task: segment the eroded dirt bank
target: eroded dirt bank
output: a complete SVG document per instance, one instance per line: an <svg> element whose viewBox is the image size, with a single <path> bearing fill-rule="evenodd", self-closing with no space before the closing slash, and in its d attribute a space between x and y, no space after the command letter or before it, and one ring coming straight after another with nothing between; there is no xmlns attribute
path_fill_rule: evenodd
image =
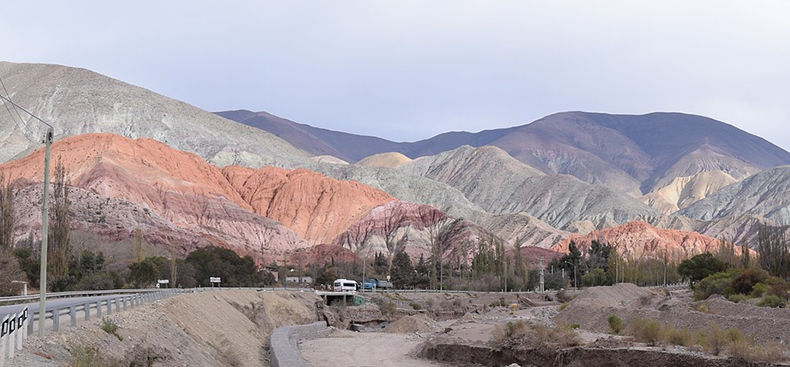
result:
<svg viewBox="0 0 790 367"><path fill-rule="evenodd" d="M657 367L671 366L676 367L725 367L748 366L773 366L772 364L750 363L730 359L691 355L686 353L673 353L659 350L617 349L604 349L580 347L558 350L527 349L523 350L495 348L482 345L471 345L437 338L425 344L418 357L443 362L455 366L484 367L494 367L507 366L515 363L522 367L559 367L563 366L576 367L626 366Z"/></svg>
<svg viewBox="0 0 790 367"><path fill-rule="evenodd" d="M118 326L117 336L104 331L99 319L74 327L63 327L59 333L49 332L44 340L32 336L26 343L25 350L9 365L14 367L67 366L75 362L75 357L97 360L108 366L214 367L221 366L246 367L269 366L267 347L269 337L273 329L282 326L308 323L315 320L315 303L321 300L312 292L261 292L254 290L231 290L186 294L144 305L135 309L111 315L108 319Z"/></svg>

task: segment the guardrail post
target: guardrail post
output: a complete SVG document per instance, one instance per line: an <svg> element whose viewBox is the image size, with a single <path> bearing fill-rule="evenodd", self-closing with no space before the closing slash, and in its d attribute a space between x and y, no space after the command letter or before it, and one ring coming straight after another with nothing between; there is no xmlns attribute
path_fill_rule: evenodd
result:
<svg viewBox="0 0 790 367"><path fill-rule="evenodd" d="M29 334L33 333L34 323L34 318L35 314L31 313L30 315L30 319L27 323L27 334ZM1 353L0 356L2 355Z"/></svg>
<svg viewBox="0 0 790 367"><path fill-rule="evenodd" d="M8 336L8 356L9 360L13 360L15 353L15 338L16 318L16 314L12 314L9 318L8 323L8 330L9 335Z"/></svg>
<svg viewBox="0 0 790 367"><path fill-rule="evenodd" d="M77 325L76 306L70 306L69 310L70 316L70 324L71 326L75 326Z"/></svg>
<svg viewBox="0 0 790 367"><path fill-rule="evenodd" d="M110 316L112 313L112 307L111 300L109 299L106 300L107 315Z"/></svg>
<svg viewBox="0 0 790 367"><path fill-rule="evenodd" d="M9 318L6 315L2 320L2 332L0 332L0 367L4 366L6 355L6 336L8 325Z"/></svg>
<svg viewBox="0 0 790 367"><path fill-rule="evenodd" d="M59 329L59 322L60 310L58 309L54 309L50 312L52 312L53 324L53 331L58 331Z"/></svg>
<svg viewBox="0 0 790 367"><path fill-rule="evenodd" d="M122 297L123 301L123 308L125 312L127 309L127 296L124 296Z"/></svg>
<svg viewBox="0 0 790 367"><path fill-rule="evenodd" d="M84 317L85 321L89 321L90 319L90 302L86 302L83 306L84 310Z"/></svg>
<svg viewBox="0 0 790 367"><path fill-rule="evenodd" d="M120 297L116 297L114 301L116 308L116 312L120 312Z"/></svg>
<svg viewBox="0 0 790 367"><path fill-rule="evenodd" d="M101 301L96 301L97 319L101 319L102 318Z"/></svg>

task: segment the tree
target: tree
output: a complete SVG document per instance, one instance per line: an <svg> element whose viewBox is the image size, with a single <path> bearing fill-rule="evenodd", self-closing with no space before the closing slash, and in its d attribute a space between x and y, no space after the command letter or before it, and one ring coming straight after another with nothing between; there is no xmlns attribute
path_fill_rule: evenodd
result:
<svg viewBox="0 0 790 367"><path fill-rule="evenodd" d="M69 272L69 261L71 257L70 228L70 203L68 195L68 184L67 179L68 173L59 157L55 168L54 183L54 189L53 193L54 199L52 203L53 208L50 212L51 217L50 224L48 255L48 274L52 279L56 279L67 276Z"/></svg>
<svg viewBox="0 0 790 367"><path fill-rule="evenodd" d="M211 286L209 277L218 277L222 278L222 284L229 286L256 286L262 283L261 274L258 273L254 261L251 256L240 257L233 251L229 249L212 246L206 246L208 247L198 248L187 256L186 261L194 267L195 271L195 279L197 283L203 286Z"/></svg>
<svg viewBox="0 0 790 367"><path fill-rule="evenodd" d="M588 287L593 286L601 286L606 284L607 278L606 274L602 268L596 268L582 276L581 280L584 286Z"/></svg>
<svg viewBox="0 0 790 367"><path fill-rule="evenodd" d="M9 176L6 180L4 173L0 172L0 251L10 252L13 247L14 215L13 190L12 183Z"/></svg>
<svg viewBox="0 0 790 367"><path fill-rule="evenodd" d="M158 279L162 279L162 273L167 273L166 265L169 263L165 257L146 257L143 261L131 264L129 267L130 273L127 279L129 283L132 283L137 288L147 287L155 284Z"/></svg>
<svg viewBox="0 0 790 367"><path fill-rule="evenodd" d="M790 274L790 250L786 236L786 227L761 226L758 230L758 249L761 267L774 275L780 277L787 279Z"/></svg>
<svg viewBox="0 0 790 367"><path fill-rule="evenodd" d="M713 274L725 271L729 266L728 264L716 258L710 253L704 253L695 256L690 259L683 260L678 267L678 272L681 277L688 279L693 283L695 283Z"/></svg>
<svg viewBox="0 0 790 367"><path fill-rule="evenodd" d="M401 289L411 285L413 283L414 275L414 269L409 255L405 252L399 252L394 257L392 265L392 281L395 288L399 288Z"/></svg>

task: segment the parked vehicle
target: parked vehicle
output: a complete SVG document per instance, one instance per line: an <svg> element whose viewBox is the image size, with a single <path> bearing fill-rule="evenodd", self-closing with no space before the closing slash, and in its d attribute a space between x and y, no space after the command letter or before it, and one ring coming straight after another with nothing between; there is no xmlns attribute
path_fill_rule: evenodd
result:
<svg viewBox="0 0 790 367"><path fill-rule="evenodd" d="M368 279L363 282L363 284L362 288L367 290L368 289L391 289L393 286L391 282L384 280L372 279Z"/></svg>
<svg viewBox="0 0 790 367"><path fill-rule="evenodd" d="M358 287L357 282L353 280L343 279L336 279L333 284L333 290L337 292L338 291L356 291Z"/></svg>

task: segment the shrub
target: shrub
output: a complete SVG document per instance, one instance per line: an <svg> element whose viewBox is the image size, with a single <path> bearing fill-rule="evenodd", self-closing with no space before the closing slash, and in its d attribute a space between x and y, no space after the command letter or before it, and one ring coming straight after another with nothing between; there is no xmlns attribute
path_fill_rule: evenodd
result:
<svg viewBox="0 0 790 367"><path fill-rule="evenodd" d="M422 308L423 307L419 304L415 302L410 302L409 305L411 307L415 310L421 310Z"/></svg>
<svg viewBox="0 0 790 367"><path fill-rule="evenodd" d="M576 330L580 328L580 325L578 324L571 324L570 327L571 329Z"/></svg>
<svg viewBox="0 0 790 367"><path fill-rule="evenodd" d="M733 288L737 293L748 294L751 292L754 285L761 283L768 279L769 275L766 271L758 268L751 268L745 270L739 275L733 279L731 284Z"/></svg>
<svg viewBox="0 0 790 367"><path fill-rule="evenodd" d="M715 273L703 279L697 284L694 287L694 295L696 300L702 300L706 299L713 294L719 294L725 296L736 293L732 285L732 280L739 275L739 271L734 269L726 272Z"/></svg>
<svg viewBox="0 0 790 367"><path fill-rule="evenodd" d="M630 325L630 331L637 341L644 342L651 346L655 346L662 339L663 331L661 326L656 320L634 319Z"/></svg>
<svg viewBox="0 0 790 367"><path fill-rule="evenodd" d="M770 307L777 308L784 307L786 301L780 297L773 295L766 295L758 304L758 306L763 307Z"/></svg>
<svg viewBox="0 0 790 367"><path fill-rule="evenodd" d="M379 308L381 312L384 316L389 317L393 315L397 309L397 305L395 303L391 302L387 302L379 306Z"/></svg>
<svg viewBox="0 0 790 367"><path fill-rule="evenodd" d="M780 284L776 284L772 285L769 294L782 298L786 300L790 297L790 286L786 283L782 283Z"/></svg>
<svg viewBox="0 0 790 367"><path fill-rule="evenodd" d="M743 294L734 294L729 296L726 298L732 302L737 303L738 303L748 299L748 296L747 296Z"/></svg>
<svg viewBox="0 0 790 367"><path fill-rule="evenodd" d="M73 360L70 362L69 367L103 367L107 365L103 358L101 358L96 348L91 347L84 345L77 345L79 346L74 346L69 350Z"/></svg>
<svg viewBox="0 0 790 367"><path fill-rule="evenodd" d="M558 301L565 303L570 301L572 299L571 298L563 288L556 293L556 297Z"/></svg>
<svg viewBox="0 0 790 367"><path fill-rule="evenodd" d="M710 326L711 327L709 332L700 344L710 353L717 356L727 347L728 341L724 331L721 330L716 324Z"/></svg>
<svg viewBox="0 0 790 367"><path fill-rule="evenodd" d="M101 328L101 329L109 334L114 335L119 341L123 341L123 337L117 333L119 328L117 324L111 319L106 317L102 319Z"/></svg>
<svg viewBox="0 0 790 367"><path fill-rule="evenodd" d="M495 301L490 304L490 307L507 307L508 305L504 298L500 298L499 300Z"/></svg>
<svg viewBox="0 0 790 367"><path fill-rule="evenodd" d="M666 330L666 339L669 344L674 345L687 347L693 344L693 336L691 332L688 328L685 327L680 329L670 328Z"/></svg>
<svg viewBox="0 0 790 367"><path fill-rule="evenodd" d="M750 294L751 296L757 298L761 297L769 292L771 288L771 286L767 284L763 283L757 283L753 288L751 293Z"/></svg>
<svg viewBox="0 0 790 367"><path fill-rule="evenodd" d="M559 311L563 311L569 304L568 302L564 302L566 303L562 303L559 307Z"/></svg>
<svg viewBox="0 0 790 367"><path fill-rule="evenodd" d="M608 319L608 323L611 331L611 333L616 335L620 333L621 332L623 327L622 325L622 321L618 316L614 315L610 315Z"/></svg>

